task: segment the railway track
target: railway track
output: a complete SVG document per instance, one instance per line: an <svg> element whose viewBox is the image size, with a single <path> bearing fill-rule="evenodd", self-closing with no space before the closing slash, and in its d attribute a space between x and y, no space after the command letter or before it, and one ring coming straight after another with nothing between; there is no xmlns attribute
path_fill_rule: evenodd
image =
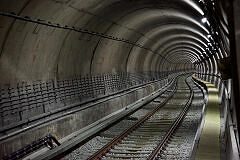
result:
<svg viewBox="0 0 240 160"><path fill-rule="evenodd" d="M82 159L95 160L100 159L104 160L117 159L173 159L180 156L183 159L189 157L190 152L194 137L201 115L199 111L201 111L200 103L196 103L197 108L190 107L193 99L202 98L201 92L193 83L191 79L186 76L181 76L178 80L177 85L172 87L164 92L161 96L157 98L134 113L108 129L102 132L91 140L79 148L63 158L64 159ZM179 145L186 148L183 153L183 148L178 151ZM195 121L192 123L193 118Z"/></svg>

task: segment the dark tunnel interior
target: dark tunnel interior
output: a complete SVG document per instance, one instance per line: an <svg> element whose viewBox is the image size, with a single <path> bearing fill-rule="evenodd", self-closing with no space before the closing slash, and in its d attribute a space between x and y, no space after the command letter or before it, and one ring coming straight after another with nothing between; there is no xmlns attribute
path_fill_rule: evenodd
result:
<svg viewBox="0 0 240 160"><path fill-rule="evenodd" d="M222 142L225 147L225 159L234 159L239 156L239 146L240 112L239 89L240 21L240 2L236 0L225 1L219 0L70 0L0 0L0 105L1 111L0 130L0 158L15 152L36 140L50 134L56 136L63 141L76 132L144 98L154 93L165 85L169 85L171 81L181 74L190 73L203 80L214 84L218 91L220 109Z"/></svg>

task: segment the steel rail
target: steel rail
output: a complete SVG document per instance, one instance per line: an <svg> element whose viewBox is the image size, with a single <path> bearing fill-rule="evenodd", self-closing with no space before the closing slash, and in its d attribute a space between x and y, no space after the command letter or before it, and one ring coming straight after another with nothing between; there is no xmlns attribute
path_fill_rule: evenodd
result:
<svg viewBox="0 0 240 160"><path fill-rule="evenodd" d="M115 138L110 142L103 147L90 157L89 156L88 160L98 160L100 158L107 152L115 145L137 128L144 122L148 119L154 114L162 107L172 98L175 93L177 89L177 82L176 85L173 91L169 97L168 97L162 102L156 108L146 115L135 124L122 133L117 137ZM178 76L177 78L179 78Z"/></svg>
<svg viewBox="0 0 240 160"><path fill-rule="evenodd" d="M193 90L187 82L186 79L185 81L189 88L191 92L190 97L189 95L188 101L185 106L181 113L180 114L171 126L167 133L166 134L163 139L158 145L156 148L148 158L148 160L153 160L157 159L157 158L161 152L161 151L168 142L168 141L175 131L180 124L182 120L183 120L187 113L189 108L190 108L190 104L191 105L194 93Z"/></svg>

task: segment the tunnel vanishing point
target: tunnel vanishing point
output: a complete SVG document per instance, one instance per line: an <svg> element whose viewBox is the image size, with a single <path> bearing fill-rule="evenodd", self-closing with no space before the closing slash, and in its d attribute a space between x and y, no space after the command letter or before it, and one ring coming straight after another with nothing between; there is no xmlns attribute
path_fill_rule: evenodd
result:
<svg viewBox="0 0 240 160"><path fill-rule="evenodd" d="M80 0L0 0L0 159L113 159L195 159L204 160L211 159L232 160L239 159L240 103L240 39L240 0ZM178 145L169 149L173 144Z"/></svg>

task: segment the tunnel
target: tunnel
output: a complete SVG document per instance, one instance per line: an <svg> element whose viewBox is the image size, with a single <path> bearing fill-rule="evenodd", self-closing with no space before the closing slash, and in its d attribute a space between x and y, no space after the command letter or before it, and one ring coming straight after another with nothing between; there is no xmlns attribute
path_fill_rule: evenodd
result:
<svg viewBox="0 0 240 160"><path fill-rule="evenodd" d="M239 86L240 22L238 18L240 14L240 2L236 0L225 1L220 0L73 0L0 0L0 106L1 110L0 129L0 159L91 159L92 152L88 154L84 147L95 146L95 139L101 135L109 135L113 144L127 141L123 137L117 140L110 134L116 134L113 128L124 121L129 121L122 129L135 121L140 126L150 123L155 114L160 115L165 113L164 107L158 111L154 109L146 122L141 121L139 117L133 117L142 109L147 106L173 106L166 111L166 116L177 114L179 109L174 107L182 105L186 107L181 120L176 119L176 127L172 126L172 135L164 134L165 144L161 141L158 153L152 158L143 156L154 152L143 152L136 159L161 159L160 153L168 153L166 147L178 135L177 131L182 131L181 136L187 139L192 139L189 152L177 151L188 155L179 159L219 159L224 160L239 159L239 143L240 115ZM96 153L102 156L113 155L112 159L134 159L121 153L121 158L117 157L120 151L109 152L115 147L110 147L100 154L95 148ZM129 132L127 137L131 137L131 133L150 132L136 127ZM82 149L88 156L76 157L77 151ZM182 130L187 130L187 126L192 130L191 135L184 135ZM153 127L150 135L160 131ZM139 155L134 151L130 150L132 155ZM167 156L164 159L175 159ZM206 148L201 150L201 144ZM194 120L187 119L195 116ZM188 125L183 127L186 120ZM128 146L122 149L127 150ZM146 141L144 145L150 143Z"/></svg>

